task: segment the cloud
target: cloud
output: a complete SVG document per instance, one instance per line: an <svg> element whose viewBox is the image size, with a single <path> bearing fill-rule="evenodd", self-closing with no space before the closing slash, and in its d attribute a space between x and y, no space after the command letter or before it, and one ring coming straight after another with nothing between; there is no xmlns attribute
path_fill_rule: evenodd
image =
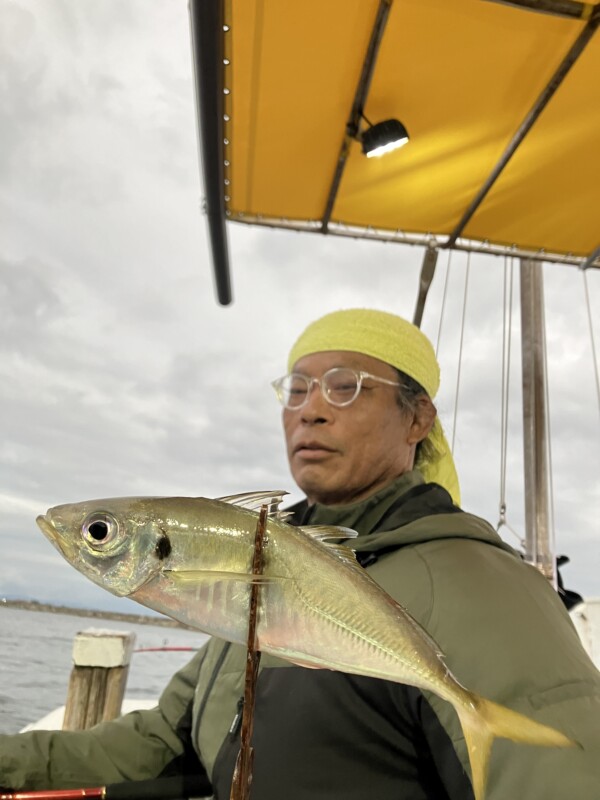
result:
<svg viewBox="0 0 600 800"><path fill-rule="evenodd" d="M13 351L35 337L42 337L49 327L60 319L64 312L64 308L58 293L50 283L47 266L34 257L15 263L0 257L0 349Z"/></svg>
<svg viewBox="0 0 600 800"><path fill-rule="evenodd" d="M0 418L5 423L0 448L0 534L2 591L101 606L118 603L65 565L37 530L34 517L51 505L95 497L136 494L217 495L270 488L294 489L286 462L280 427L280 410L268 382L285 371L288 350L303 327L322 313L341 307L373 306L412 318L417 292L422 249L238 225L229 226L235 303L229 309L216 306L198 172L187 10L166 0L84 4L62 0L0 3L0 382ZM572 559L568 583L590 594L598 594L598 488L597 405L581 276L575 269L551 266L545 269L557 540ZM498 258L471 259L456 430L456 455L466 505L496 523L500 496L500 424L503 264ZM439 353L443 378L437 402L449 436L454 424L466 255L452 255ZM523 533L519 319L514 311L506 483L509 523ZM444 293L447 254L441 254L424 316L424 330L436 344ZM588 274L596 339L600 336L600 274Z"/></svg>

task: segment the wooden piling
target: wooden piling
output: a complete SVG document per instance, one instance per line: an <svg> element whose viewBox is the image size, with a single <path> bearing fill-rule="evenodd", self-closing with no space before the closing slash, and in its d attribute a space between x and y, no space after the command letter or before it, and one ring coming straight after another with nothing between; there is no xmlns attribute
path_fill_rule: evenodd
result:
<svg viewBox="0 0 600 800"><path fill-rule="evenodd" d="M136 635L128 632L89 629L76 635L73 647L73 668L70 677L63 724L63 730L81 730L89 728L100 722L112 719L120 715L131 656Z"/></svg>

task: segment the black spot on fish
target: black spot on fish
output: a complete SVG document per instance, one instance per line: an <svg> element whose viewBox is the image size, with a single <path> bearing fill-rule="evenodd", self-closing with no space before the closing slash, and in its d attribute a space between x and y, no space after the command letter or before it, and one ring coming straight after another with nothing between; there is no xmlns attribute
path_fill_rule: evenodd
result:
<svg viewBox="0 0 600 800"><path fill-rule="evenodd" d="M163 560L165 558L169 556L172 550L172 546L169 538L166 533L163 533L156 545L155 549L155 553L159 560Z"/></svg>

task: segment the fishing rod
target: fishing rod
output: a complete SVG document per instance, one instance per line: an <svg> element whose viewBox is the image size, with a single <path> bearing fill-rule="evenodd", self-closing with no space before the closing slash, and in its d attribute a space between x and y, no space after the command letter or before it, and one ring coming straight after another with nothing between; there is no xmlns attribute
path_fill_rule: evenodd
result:
<svg viewBox="0 0 600 800"><path fill-rule="evenodd" d="M84 797L93 800L189 800L189 798L199 798L210 797L212 793L212 787L206 774L197 775L182 775L138 781L127 782L98 787L84 788L29 791L4 792L0 790L0 800L79 800Z"/></svg>

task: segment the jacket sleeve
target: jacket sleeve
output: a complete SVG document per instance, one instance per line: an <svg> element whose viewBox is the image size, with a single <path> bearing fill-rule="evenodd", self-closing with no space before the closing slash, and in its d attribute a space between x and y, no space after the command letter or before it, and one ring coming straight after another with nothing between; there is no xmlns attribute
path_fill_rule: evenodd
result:
<svg viewBox="0 0 600 800"><path fill-rule="evenodd" d="M446 546L438 542L419 549L430 577L431 601L430 612L422 622L446 653L446 662L457 679L469 689L563 732L581 746L561 750L497 739L492 748L486 800L516 797L522 800L575 797L579 800L596 800L600 783L600 732L597 721L600 717L600 682L598 673L583 649L571 621L557 595L540 573L507 553L482 543L459 542ZM436 696L427 693L427 698L449 736L460 760L467 770L468 761L464 739L454 708ZM432 741L435 761L441 757Z"/></svg>
<svg viewBox="0 0 600 800"><path fill-rule="evenodd" d="M158 706L152 709L132 712L116 720L99 724L93 728L82 732L58 731L33 731L21 734L0 736L0 786L12 789L41 789L86 787L103 785L125 781L151 779L163 773L190 748L190 734L193 697L204 652L204 647L189 663L173 677L160 698Z"/></svg>

